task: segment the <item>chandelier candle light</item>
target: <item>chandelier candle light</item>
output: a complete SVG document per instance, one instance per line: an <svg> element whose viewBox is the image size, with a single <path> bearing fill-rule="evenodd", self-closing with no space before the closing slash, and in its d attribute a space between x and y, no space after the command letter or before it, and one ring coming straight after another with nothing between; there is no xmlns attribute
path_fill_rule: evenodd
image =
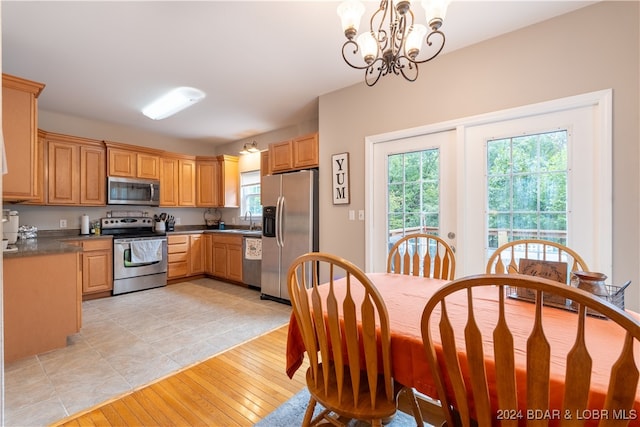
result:
<svg viewBox="0 0 640 427"><path fill-rule="evenodd" d="M401 75L408 81L415 81L418 76L418 64L432 60L442 51L445 41L444 33L440 31L450 0L423 0L422 5L426 14L426 19L431 31L421 24L414 23L414 13L412 9L419 2L408 0L382 0L378 9L371 17L368 31L362 33L356 38L361 18L366 8L360 0L346 0L338 8L337 12L341 19L344 32L347 39L342 48L342 54L346 63L353 68L365 70L365 81L368 86L376 85L380 77L390 74ZM357 58L357 52L361 53L362 61Z"/></svg>

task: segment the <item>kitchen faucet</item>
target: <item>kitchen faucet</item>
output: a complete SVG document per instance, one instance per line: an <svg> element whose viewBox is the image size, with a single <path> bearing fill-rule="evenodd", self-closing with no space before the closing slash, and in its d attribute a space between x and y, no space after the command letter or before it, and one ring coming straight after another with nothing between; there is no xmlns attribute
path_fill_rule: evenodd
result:
<svg viewBox="0 0 640 427"><path fill-rule="evenodd" d="M254 228L253 220L252 218L252 214L250 210L249 210L245 212L244 219L246 222L247 218L247 214L249 217L249 221L250 223L249 230L253 230Z"/></svg>

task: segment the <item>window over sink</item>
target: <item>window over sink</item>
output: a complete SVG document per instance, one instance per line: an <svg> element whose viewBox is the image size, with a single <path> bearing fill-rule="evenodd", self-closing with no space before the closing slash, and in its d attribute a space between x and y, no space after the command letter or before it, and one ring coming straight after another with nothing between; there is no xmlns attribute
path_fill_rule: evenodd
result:
<svg viewBox="0 0 640 427"><path fill-rule="evenodd" d="M241 220L245 220L245 215L248 222L251 219L247 216L250 214L254 224L256 224L256 220L262 217L262 209L260 193L260 173L259 169L254 171L248 171L240 173L241 208L239 214Z"/></svg>

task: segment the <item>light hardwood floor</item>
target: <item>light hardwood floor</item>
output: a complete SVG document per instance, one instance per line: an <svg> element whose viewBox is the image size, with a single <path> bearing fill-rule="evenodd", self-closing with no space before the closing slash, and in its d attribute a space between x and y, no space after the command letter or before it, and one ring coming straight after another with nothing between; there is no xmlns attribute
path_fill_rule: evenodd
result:
<svg viewBox="0 0 640 427"><path fill-rule="evenodd" d="M251 426L305 387L304 374L306 366L298 370L293 379L289 379L285 372L285 356L287 325L244 343L202 362L84 412L57 422L53 426L162 426L169 425L192 426Z"/></svg>

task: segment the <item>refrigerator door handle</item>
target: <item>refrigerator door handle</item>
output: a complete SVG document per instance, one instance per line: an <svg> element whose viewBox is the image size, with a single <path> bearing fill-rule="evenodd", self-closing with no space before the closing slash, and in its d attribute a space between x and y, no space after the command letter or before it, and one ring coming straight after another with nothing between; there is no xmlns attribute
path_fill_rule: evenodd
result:
<svg viewBox="0 0 640 427"><path fill-rule="evenodd" d="M284 222L284 218L285 200L284 196L280 196L278 202L279 204L279 208L277 208L277 239L279 247L284 247L284 232L283 228Z"/></svg>

